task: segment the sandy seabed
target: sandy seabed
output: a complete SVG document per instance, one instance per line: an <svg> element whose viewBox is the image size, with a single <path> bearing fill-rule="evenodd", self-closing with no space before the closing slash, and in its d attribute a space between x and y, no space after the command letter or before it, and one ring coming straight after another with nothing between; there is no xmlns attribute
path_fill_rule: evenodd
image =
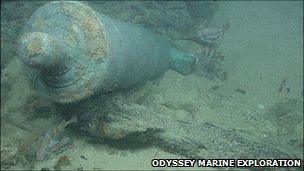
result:
<svg viewBox="0 0 304 171"><path fill-rule="evenodd" d="M168 71L160 78L157 86L149 82L142 88L141 92L148 92L146 98L150 101L143 103L153 109L162 106L174 111L179 118L193 117L194 120L206 121L224 128L233 130L253 141L265 141L275 145L279 149L298 158L303 158L303 2L297 1L280 2L264 1L243 1L237 2L220 1L211 23L219 24L229 22L231 28L218 42L219 50L226 56L222 66L229 74L227 81L210 80L194 75L184 76L172 71ZM59 157L66 155L71 161L70 165L60 167L64 169L125 169L132 170L153 169L150 162L154 158L181 158L175 155L154 147L132 150L124 150L114 149L106 145L88 141L80 135L74 137L73 147L43 162L35 162L34 169L49 168L53 169ZM6 70L14 81L8 92L1 93L9 97L5 102L1 103L1 119L4 112L13 115L17 118L25 118L21 112L10 112L26 103L27 98L35 93L30 91L23 75L19 76L21 72L20 61L13 59L7 66ZM27 132L8 124L1 124L1 136L15 135L11 137L22 137ZM43 125L56 118L47 116L35 120L35 124ZM10 140L1 138L1 152L5 151ZM279 111L276 107L280 105L290 110L283 115L276 115ZM286 90L279 92L280 83L286 78ZM28 166L14 166L9 169L23 169ZM193 110L185 109L185 106L191 106ZM211 89L216 85L218 89ZM1 87L1 91L7 91Z"/></svg>

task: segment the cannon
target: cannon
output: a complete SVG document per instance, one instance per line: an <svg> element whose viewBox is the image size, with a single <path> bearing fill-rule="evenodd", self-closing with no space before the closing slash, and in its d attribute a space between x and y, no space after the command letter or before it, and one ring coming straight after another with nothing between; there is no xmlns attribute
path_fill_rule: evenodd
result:
<svg viewBox="0 0 304 171"><path fill-rule="evenodd" d="M182 74L189 74L193 69L196 60L190 55L178 51L170 41L164 36L155 34L141 27L119 21L108 17L95 11L89 7L79 2L73 2L65 1L63 2L51 2L39 8L31 17L25 25L24 32L19 40L19 44L18 53L23 63L31 68L29 72L33 84L36 91L44 97L56 103L71 103L80 100L98 92L108 92L121 89L127 89L137 84L150 80L159 76L169 69L173 69Z"/></svg>
<svg viewBox="0 0 304 171"><path fill-rule="evenodd" d="M162 114L144 106L126 101L122 96L128 96L121 91L109 95L105 93L117 90L128 89L138 84L155 78L161 75L167 70L172 69L184 75L189 74L193 71L197 59L191 55L182 52L176 49L171 41L164 36L155 34L141 27L119 21L108 17L95 11L89 7L79 2L62 1L60 2L50 2L39 8L30 18L26 24L22 35L19 41L18 53L25 66L33 87L40 95L57 104L59 113L66 115L70 114L77 115L79 119L77 127L95 137L110 143L116 142L124 144L129 143L138 143L154 145L186 157L235 158L245 156L252 158L279 158L290 157L289 155L268 144L257 142L252 142L234 132L209 123L190 120L178 120L173 113Z"/></svg>

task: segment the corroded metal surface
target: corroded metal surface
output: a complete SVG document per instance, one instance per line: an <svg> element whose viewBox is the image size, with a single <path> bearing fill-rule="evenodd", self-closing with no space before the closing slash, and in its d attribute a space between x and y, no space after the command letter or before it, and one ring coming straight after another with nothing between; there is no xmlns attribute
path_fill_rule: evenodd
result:
<svg viewBox="0 0 304 171"><path fill-rule="evenodd" d="M18 53L20 57L25 64L32 68L27 68L33 87L43 96L52 101L62 103L66 103L79 100L93 94L99 88L100 84L104 77L105 72L104 67L105 63L102 63L107 53L107 43L102 25L96 13L92 9L77 2L51 2L38 9L31 17L28 21L24 29L24 34L20 37Z"/></svg>
<svg viewBox="0 0 304 171"><path fill-rule="evenodd" d="M23 36L21 36L18 51L21 58L26 65L30 67L29 76L31 79L34 87L41 95L50 100L59 103L71 103L90 96L97 92L108 92L117 89L122 89L129 88L136 84L152 79L162 74L169 69L173 69L183 74L189 74L192 70L196 60L190 55L184 54L172 47L170 42L166 37L154 34L140 27L109 18L95 11L79 2L61 1L63 2L51 2L39 8L31 17L25 27Z"/></svg>
<svg viewBox="0 0 304 171"><path fill-rule="evenodd" d="M72 3L63 3L60 7L62 13L67 16L73 19L73 21L77 21L82 31L83 31L86 42L87 48L89 55L89 57L94 58L101 58L106 56L107 46L105 34L103 25L100 21L98 15L95 11L88 7L84 5L75 5ZM69 40L67 39L67 41L66 42L67 44Z"/></svg>

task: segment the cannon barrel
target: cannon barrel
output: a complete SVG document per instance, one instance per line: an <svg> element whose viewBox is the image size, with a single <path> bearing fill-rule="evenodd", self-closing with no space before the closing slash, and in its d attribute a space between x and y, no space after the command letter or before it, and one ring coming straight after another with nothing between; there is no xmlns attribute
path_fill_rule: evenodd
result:
<svg viewBox="0 0 304 171"><path fill-rule="evenodd" d="M183 74L191 73L196 60L190 55L181 52L174 48L169 40L165 36L154 34L143 28L113 19L106 16L95 11L89 7L79 2L62 1L60 2L51 2L44 5L35 12L26 23L23 33L19 40L18 53L21 59L28 69L29 77L31 78L33 87L44 97L54 102L61 103L71 103L87 97L97 92L108 92L117 89L124 89L159 76L169 69L173 69Z"/></svg>

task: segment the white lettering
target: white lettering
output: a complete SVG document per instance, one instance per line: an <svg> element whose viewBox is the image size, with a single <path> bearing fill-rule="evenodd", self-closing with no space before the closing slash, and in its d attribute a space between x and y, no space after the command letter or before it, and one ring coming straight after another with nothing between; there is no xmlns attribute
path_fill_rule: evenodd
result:
<svg viewBox="0 0 304 171"><path fill-rule="evenodd" d="M159 163L157 159L153 159L151 163L152 166L154 167L158 167L159 165Z"/></svg>
<svg viewBox="0 0 304 171"><path fill-rule="evenodd" d="M197 166L200 167L234 167L235 165L235 160L233 159L199 159L197 162Z"/></svg>

